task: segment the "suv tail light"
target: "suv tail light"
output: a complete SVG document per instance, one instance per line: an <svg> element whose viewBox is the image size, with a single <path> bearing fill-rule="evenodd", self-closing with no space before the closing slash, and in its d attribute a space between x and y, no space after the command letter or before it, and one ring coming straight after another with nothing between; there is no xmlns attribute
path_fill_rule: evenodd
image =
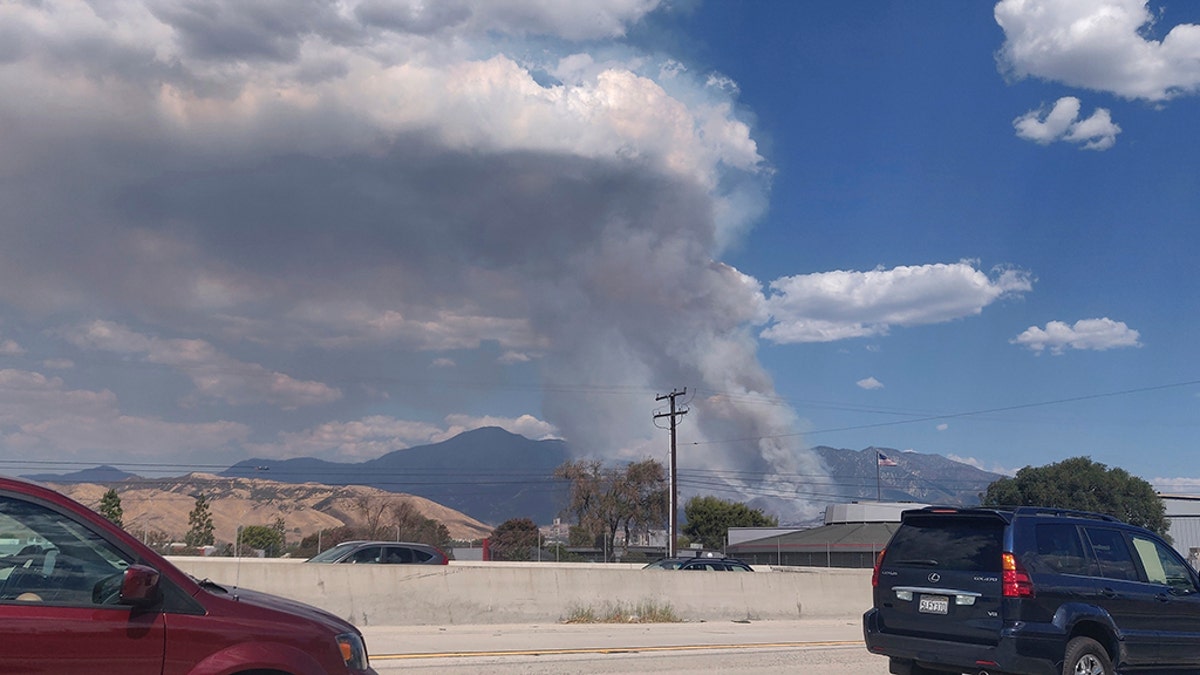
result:
<svg viewBox="0 0 1200 675"><path fill-rule="evenodd" d="M1003 597L1019 598L1024 597L1034 597L1034 587L1030 577L1013 553L1005 552L1002 555L1002 593Z"/></svg>
<svg viewBox="0 0 1200 675"><path fill-rule="evenodd" d="M878 585L880 573L880 569L884 555L886 551L886 548L880 551L876 558L871 579L872 587L877 587Z"/></svg>

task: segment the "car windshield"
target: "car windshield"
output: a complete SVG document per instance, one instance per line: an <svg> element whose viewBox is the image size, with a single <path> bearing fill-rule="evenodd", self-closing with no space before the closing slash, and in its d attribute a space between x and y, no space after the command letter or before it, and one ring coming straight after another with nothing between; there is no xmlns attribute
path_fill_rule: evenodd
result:
<svg viewBox="0 0 1200 675"><path fill-rule="evenodd" d="M305 562L321 563L322 562L334 562L348 551L354 548L357 544L345 543L333 547L314 556Z"/></svg>

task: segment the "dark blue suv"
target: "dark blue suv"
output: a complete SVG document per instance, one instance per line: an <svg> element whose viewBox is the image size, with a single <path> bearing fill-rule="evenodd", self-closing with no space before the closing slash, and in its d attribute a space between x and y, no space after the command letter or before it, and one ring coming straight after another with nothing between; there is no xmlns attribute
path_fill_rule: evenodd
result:
<svg viewBox="0 0 1200 675"><path fill-rule="evenodd" d="M901 525L878 560L872 578L874 607L862 618L867 649L890 658L890 672L899 675L950 673L1103 675L1136 670L1200 673L1200 577L1171 546L1154 533L1099 514L1043 508L968 509L934 507L903 512Z"/></svg>

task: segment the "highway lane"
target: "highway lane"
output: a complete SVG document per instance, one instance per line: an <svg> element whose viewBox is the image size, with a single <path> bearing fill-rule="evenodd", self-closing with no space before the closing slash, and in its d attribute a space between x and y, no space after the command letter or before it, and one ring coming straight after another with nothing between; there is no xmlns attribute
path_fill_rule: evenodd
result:
<svg viewBox="0 0 1200 675"><path fill-rule="evenodd" d="M824 675L888 675L887 659L872 655L861 645L786 647L741 647L737 649L640 651L586 651L540 655L483 656L388 659L372 659L372 665L380 674L401 673L473 673L484 670L491 675L557 675L580 674L635 675L645 673L665 675L694 675L698 673L729 673L735 675L762 675L784 673L820 673Z"/></svg>
<svg viewBox="0 0 1200 675"><path fill-rule="evenodd" d="M393 673L460 673L468 675L563 675L574 674L639 675L645 673L664 675L693 675L699 672L718 672L739 675L776 675L781 672L806 672L827 675L888 675L887 659L868 653L861 644L844 645L762 647L756 646L696 649L579 650L538 654L516 653L505 655L449 656L430 658L377 658L372 660L373 667L382 675Z"/></svg>
<svg viewBox="0 0 1200 675"><path fill-rule="evenodd" d="M382 674L406 672L446 672L496 675L521 674L602 673L607 674L725 672L744 675L789 672L816 672L832 675L886 675L887 660L867 652L861 642L861 629L857 620L828 619L824 620L710 622L663 624L585 624L408 626L364 628L374 668Z"/></svg>

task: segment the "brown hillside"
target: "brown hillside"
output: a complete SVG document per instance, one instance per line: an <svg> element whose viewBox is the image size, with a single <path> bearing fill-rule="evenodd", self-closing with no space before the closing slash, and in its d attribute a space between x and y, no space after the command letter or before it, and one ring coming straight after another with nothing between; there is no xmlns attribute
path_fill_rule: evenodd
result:
<svg viewBox="0 0 1200 675"><path fill-rule="evenodd" d="M111 487L116 489L121 499L125 529L134 534L162 532L171 540L180 541L189 528L188 516L195 504L195 495L202 493L208 498L218 542L233 542L239 525L271 525L277 517L284 517L287 540L296 541L319 530L347 525L364 525L366 521L359 503L365 498L374 506L409 501L422 516L444 523L453 539L472 540L489 536L490 527L464 514L422 497L359 486L332 486L314 483L289 484L260 479L228 478L202 473L193 473L182 477L159 479L133 479L108 485L85 483L50 485L55 489L92 508L97 508L103 494ZM385 515L380 523L389 522Z"/></svg>

